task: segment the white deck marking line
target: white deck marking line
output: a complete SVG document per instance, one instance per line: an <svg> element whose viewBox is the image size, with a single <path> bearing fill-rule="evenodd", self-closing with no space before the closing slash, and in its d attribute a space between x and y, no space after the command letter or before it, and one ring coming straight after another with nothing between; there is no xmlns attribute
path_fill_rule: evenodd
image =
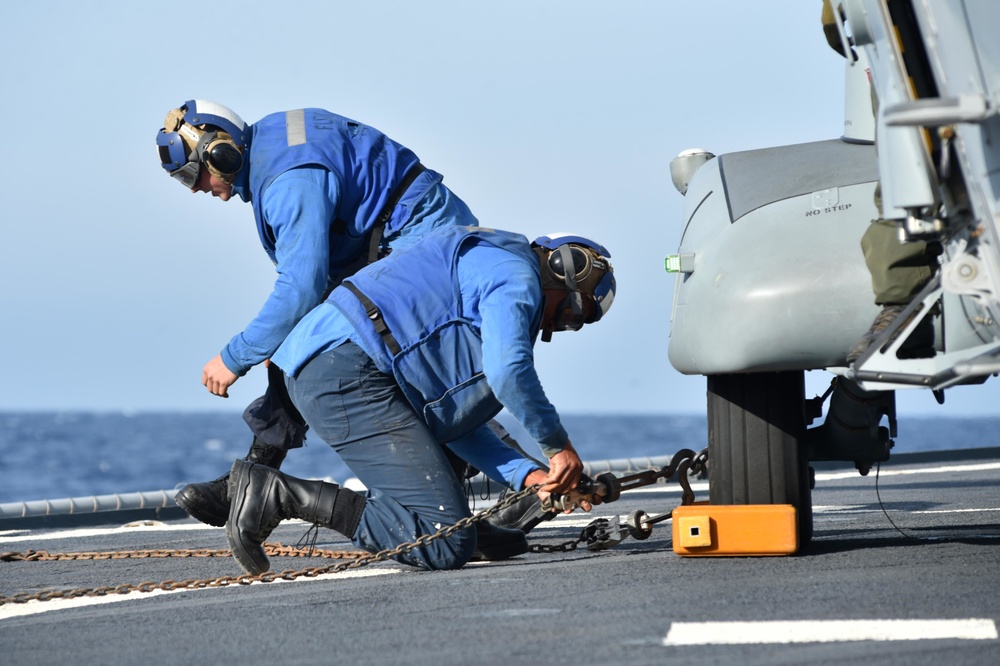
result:
<svg viewBox="0 0 1000 666"><path fill-rule="evenodd" d="M879 477L925 474L934 474L954 472L985 471L1000 469L1000 463L984 463L980 464L956 465L932 467L924 467L913 469L880 469ZM816 481L848 479L861 478L857 470L846 472L816 473Z"/></svg>
<svg viewBox="0 0 1000 666"><path fill-rule="evenodd" d="M865 508L854 505L845 505L841 506L831 505L825 505L821 506L813 506L813 514L841 514L850 515L868 513L874 513L881 514L885 512L880 508ZM911 514L944 514L967 513L981 513L1000 512L1000 507L984 508L948 509L920 510L907 510L906 513Z"/></svg>
<svg viewBox="0 0 1000 666"><path fill-rule="evenodd" d="M999 637L993 619L972 619L888 620L844 620L727 622L673 623L663 641L664 646L759 644L819 643L858 641L886 641L940 639L983 640L995 640Z"/></svg>
<svg viewBox="0 0 1000 666"><path fill-rule="evenodd" d="M994 512L1000 511L1000 507L996 508L980 508L958 509L924 510L918 510L912 511L909 513L920 514L937 514L960 513L971 513Z"/></svg>
<svg viewBox="0 0 1000 666"><path fill-rule="evenodd" d="M581 513L567 515L560 515L549 521L543 522L536 526L533 531L543 529L576 528L582 528L587 526L595 520L599 518L605 518L609 519L615 514L593 513ZM624 526L628 516L626 515L619 516L620 525Z"/></svg>
<svg viewBox="0 0 1000 666"><path fill-rule="evenodd" d="M46 533L35 533L28 529L0 531L0 543L27 541L35 541L70 538L82 538L115 534L130 534L138 531L155 532L175 532L215 530L220 534L224 534L224 529L197 522L169 523L155 521L140 521L123 525L101 527L66 529L59 529ZM294 525L310 525L304 521L299 519L291 519L282 521L283 526Z"/></svg>
<svg viewBox="0 0 1000 666"><path fill-rule="evenodd" d="M223 534L222 529L205 524L197 523L168 524L154 520L151 524L143 524L128 527L124 526L83 528L56 530L48 533L35 533L25 530L13 530L5 532L0 532L0 543L8 543L28 541L38 541L69 538L83 538L113 534L129 534L141 531L154 531L158 532L215 530Z"/></svg>
<svg viewBox="0 0 1000 666"><path fill-rule="evenodd" d="M59 610L144 599L159 595L199 591L211 589L226 589L219 587L214 588L202 588L180 589L167 591L158 589L147 592L133 592L125 595L111 594L101 597L81 597L66 599L54 599L47 601L34 600L23 603L11 603L0 606L0 621L16 617L21 617ZM320 575L313 577L301 577L292 581L277 579L268 585L284 583L303 582L341 578L368 577L400 573L399 569L368 569ZM237 582L226 587L228 588L241 587ZM254 582L250 585L262 585L266 583Z"/></svg>

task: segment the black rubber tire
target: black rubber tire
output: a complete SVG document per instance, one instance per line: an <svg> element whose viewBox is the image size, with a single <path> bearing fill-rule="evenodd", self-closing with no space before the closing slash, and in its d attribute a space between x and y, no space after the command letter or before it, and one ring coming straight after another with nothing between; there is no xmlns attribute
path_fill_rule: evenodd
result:
<svg viewBox="0 0 1000 666"><path fill-rule="evenodd" d="M791 504L797 509L799 550L803 549L811 540L813 523L808 461L805 452L804 375L802 371L708 376L709 499L711 504Z"/></svg>

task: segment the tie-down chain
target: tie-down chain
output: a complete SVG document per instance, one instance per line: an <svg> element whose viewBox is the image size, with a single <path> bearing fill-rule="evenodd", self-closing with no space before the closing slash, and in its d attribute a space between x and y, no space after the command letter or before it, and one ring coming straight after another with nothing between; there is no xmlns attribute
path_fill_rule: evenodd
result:
<svg viewBox="0 0 1000 666"><path fill-rule="evenodd" d="M548 511L564 511L578 508L584 501L592 504L609 503L619 500L622 492L656 484L660 480L667 480L676 474L682 489L681 505L689 505L695 502L695 496L690 484L689 477L707 472L708 449L696 453L689 449L682 449L673 456L668 464L658 469L652 469L619 477L611 473L603 473L592 479L584 477L575 491L563 495L552 494L542 502L542 509ZM601 550L615 546L628 535L638 540L645 540L652 534L652 525L671 518L673 511L651 516L640 509L630 514L623 529L616 516L596 519L584 528L579 539L556 545L534 544L529 548L530 552L565 552L574 550L583 543L591 550Z"/></svg>
<svg viewBox="0 0 1000 666"><path fill-rule="evenodd" d="M536 485L510 495L488 509L463 519L432 534L425 535L412 542L375 553L330 551L290 547L268 543L264 547L268 555L318 557L346 560L339 563L305 569L210 579L191 579L183 581L148 582L66 590L45 590L33 593L16 593L10 596L0 596L0 605L65 598L89 597L161 590L195 589L280 580L292 580L353 569L402 555L488 518L538 490L540 486ZM576 490L564 495L550 495L542 505L548 511L565 511L578 507L583 500L593 503L610 503L620 498L622 492L654 484L661 479L667 480L676 473L683 489L682 504L691 504L695 499L687 477L706 471L707 449L698 454L686 449L676 453L665 467L619 477L607 472L592 480L584 477ZM638 510L629 516L627 530L620 527L617 518L595 520L583 530L579 539L556 545L532 545L530 552L569 552L584 544L591 550L601 550L620 543L627 533L638 539L648 538L654 524L670 517L670 512L654 517ZM159 550L69 553L49 553L44 551L12 552L0 553L0 562L84 559L92 560L136 558L189 557L212 557L230 555L228 550L197 549L193 550Z"/></svg>

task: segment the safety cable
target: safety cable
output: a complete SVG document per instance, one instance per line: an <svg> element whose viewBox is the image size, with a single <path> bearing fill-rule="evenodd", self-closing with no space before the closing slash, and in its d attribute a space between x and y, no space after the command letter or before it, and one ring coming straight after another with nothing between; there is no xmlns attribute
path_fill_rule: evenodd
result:
<svg viewBox="0 0 1000 666"><path fill-rule="evenodd" d="M880 462L876 462L876 469L875 486L876 496L883 513L894 529L906 538L919 542L928 540L910 534L899 527L889 514L881 498L879 483L880 475Z"/></svg>

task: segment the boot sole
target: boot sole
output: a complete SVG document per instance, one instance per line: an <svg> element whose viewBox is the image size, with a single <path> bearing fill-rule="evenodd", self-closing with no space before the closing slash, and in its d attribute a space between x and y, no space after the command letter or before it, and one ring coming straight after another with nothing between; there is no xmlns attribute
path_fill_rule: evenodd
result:
<svg viewBox="0 0 1000 666"><path fill-rule="evenodd" d="M473 553L469 561L499 561L509 559L527 553L529 549L526 542L523 546L511 547L492 548L485 552L482 551L477 548Z"/></svg>
<svg viewBox="0 0 1000 666"><path fill-rule="evenodd" d="M529 549L529 545L527 540L522 533L520 539L513 539L508 537L502 540L497 540L493 543L486 546L478 545L474 551L470 561L496 561L509 559L527 553ZM515 536L520 532L514 531Z"/></svg>
<svg viewBox="0 0 1000 666"><path fill-rule="evenodd" d="M239 531L237 518L243 506L243 500L238 505L234 500L234 490L238 489L243 492L239 494L245 500L250 481L249 474L250 465L234 465L229 481L230 496L231 504L230 515L226 530L227 539L232 555L244 571L251 575L256 575L266 572L269 568L269 560L260 548L259 558L249 551L239 537Z"/></svg>

